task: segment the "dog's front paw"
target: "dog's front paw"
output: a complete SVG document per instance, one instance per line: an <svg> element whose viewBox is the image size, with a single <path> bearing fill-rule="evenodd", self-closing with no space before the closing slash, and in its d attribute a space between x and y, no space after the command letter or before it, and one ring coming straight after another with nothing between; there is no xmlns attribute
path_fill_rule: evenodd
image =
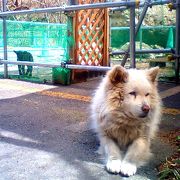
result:
<svg viewBox="0 0 180 180"><path fill-rule="evenodd" d="M130 176L134 175L136 173L137 169L136 165L128 162L122 162L121 165L120 171L123 175Z"/></svg>
<svg viewBox="0 0 180 180"><path fill-rule="evenodd" d="M112 173L119 173L121 169L121 160L117 159L111 160L110 158L107 162L106 167L107 171L111 172Z"/></svg>

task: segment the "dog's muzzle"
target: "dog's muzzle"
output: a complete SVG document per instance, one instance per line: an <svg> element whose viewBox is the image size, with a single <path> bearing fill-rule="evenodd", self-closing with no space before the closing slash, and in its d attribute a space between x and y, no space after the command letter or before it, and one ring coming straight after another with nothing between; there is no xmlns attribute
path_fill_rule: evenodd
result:
<svg viewBox="0 0 180 180"><path fill-rule="evenodd" d="M148 117L147 116L150 110L150 107L148 105L144 104L141 109L142 111L141 115L139 116L142 118Z"/></svg>

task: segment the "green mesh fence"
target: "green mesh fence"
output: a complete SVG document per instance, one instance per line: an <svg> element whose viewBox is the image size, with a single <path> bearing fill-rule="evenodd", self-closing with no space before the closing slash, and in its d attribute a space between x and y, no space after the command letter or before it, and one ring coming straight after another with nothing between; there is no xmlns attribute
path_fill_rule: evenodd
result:
<svg viewBox="0 0 180 180"><path fill-rule="evenodd" d="M14 21L7 20L7 30L8 60L13 61L17 61L17 56L13 51L26 51L31 53L35 62L42 63L58 63L62 61L66 61L68 57L67 46L67 42L71 39L67 37L67 24L40 23L36 22ZM32 81L44 82L51 81L54 76L52 68L41 68L39 67L33 68L33 72L32 77L19 76L17 66L11 65L7 65L9 66L8 70L11 77L15 78L19 78ZM3 36L2 21L0 21L0 58L4 57L3 56ZM4 67L0 66L1 73L3 73L3 68Z"/></svg>
<svg viewBox="0 0 180 180"><path fill-rule="evenodd" d="M174 41L175 39L175 27L173 26L152 26L150 27L142 27L139 32L137 36L136 41L140 41L138 42L144 43L152 47L152 48L156 48L156 46L159 47L157 46L164 48L173 48L175 43ZM120 49L122 46L128 42L129 42L130 37L129 36L129 27L112 27L111 30L111 47Z"/></svg>
<svg viewBox="0 0 180 180"><path fill-rule="evenodd" d="M65 24L61 24L43 23L33 22L13 21L9 21L8 19L7 24L7 34L8 46L19 47L35 47L33 48L42 47L61 47L66 48L67 42L67 25ZM3 42L2 33L2 24L0 27L0 45L1 47ZM0 21L1 25L3 21Z"/></svg>

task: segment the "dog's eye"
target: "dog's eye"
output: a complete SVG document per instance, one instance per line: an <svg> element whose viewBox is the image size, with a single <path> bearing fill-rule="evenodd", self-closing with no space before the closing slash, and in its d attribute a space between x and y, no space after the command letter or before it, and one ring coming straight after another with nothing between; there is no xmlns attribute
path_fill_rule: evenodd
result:
<svg viewBox="0 0 180 180"><path fill-rule="evenodd" d="M136 97L136 95L137 95L135 91L133 91L129 93L131 95Z"/></svg>
<svg viewBox="0 0 180 180"><path fill-rule="evenodd" d="M148 92L145 96L147 96L145 97L149 96L149 94Z"/></svg>

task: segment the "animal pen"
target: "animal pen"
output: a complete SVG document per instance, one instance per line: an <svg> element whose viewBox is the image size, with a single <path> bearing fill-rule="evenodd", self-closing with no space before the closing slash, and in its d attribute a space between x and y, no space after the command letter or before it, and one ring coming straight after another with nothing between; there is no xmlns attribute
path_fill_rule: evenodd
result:
<svg viewBox="0 0 180 180"><path fill-rule="evenodd" d="M170 54L169 58L174 60L175 82L179 83L179 70L180 48L180 0L164 0L158 1L144 0L146 1L137 0L113 2L107 2L104 0L71 0L69 6L55 7L15 11L7 11L6 6L6 0L3 0L2 8L4 12L0 12L0 18L2 18L3 46L3 57L0 61L0 63L4 64L4 78L8 78L8 65L12 64L15 65L22 65L44 67L53 68L55 74L58 73L62 76L69 76L75 82L79 76L84 76L83 72L91 71L93 72L98 71L102 72L111 69L110 64L110 56L117 55L124 55L121 64L124 67L130 55L130 67L136 68L136 54L145 54L152 53L157 54L162 53L166 53ZM31 62L23 60L24 61L12 61L8 60L7 45L7 17L18 15L24 15L40 13L55 13L57 12L64 13L67 17L67 35L66 54L59 63L47 63ZM160 49L156 49L136 50L136 36L137 36L148 8L157 5L163 5L169 3L169 7L176 10L175 45L175 49L168 48ZM123 11L129 8L130 14L130 26L129 31L130 41L126 50L116 51L111 51L110 48L109 33L110 35L109 11ZM138 7L143 7L137 25L135 22L135 9ZM69 80L63 84L69 84L71 80ZM47 41L43 41L45 46ZM58 72L59 68L61 72ZM57 81L57 77L54 77Z"/></svg>

